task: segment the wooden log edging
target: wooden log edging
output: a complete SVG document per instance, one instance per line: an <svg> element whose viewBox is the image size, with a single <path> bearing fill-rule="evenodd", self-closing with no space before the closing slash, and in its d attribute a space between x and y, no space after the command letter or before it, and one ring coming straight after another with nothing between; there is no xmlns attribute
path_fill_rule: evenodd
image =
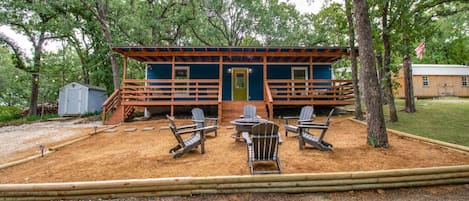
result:
<svg viewBox="0 0 469 201"><path fill-rule="evenodd" d="M392 129L386 129L387 131L392 133L398 136L416 140L424 142L441 146L447 148L455 150L464 152L465 153L469 153L469 147L461 145L445 142L428 138L415 135L400 131L399 131ZM367 125L366 122L361 121L353 118L347 118L352 121L360 124Z"/></svg>
<svg viewBox="0 0 469 201"><path fill-rule="evenodd" d="M38 200L71 199L104 198L114 198L134 196L160 196L229 193L263 192L303 193L308 192L323 192L357 190L385 188L392 188L420 186L469 183L469 164L459 166L452 166L406 169L348 172L293 174L269 175L260 175L193 177L162 178L98 181L30 184L0 184L0 200Z"/></svg>
<svg viewBox="0 0 469 201"><path fill-rule="evenodd" d="M95 131L93 131L83 136L75 138L69 141L64 142L60 144L50 147L43 153L45 154L34 154L30 156L28 156L24 158L9 162L8 163L0 164L0 170L6 168L13 166L30 161L50 154L53 153L60 148L88 138L105 130L117 127L117 125L113 125L113 126L102 128Z"/></svg>

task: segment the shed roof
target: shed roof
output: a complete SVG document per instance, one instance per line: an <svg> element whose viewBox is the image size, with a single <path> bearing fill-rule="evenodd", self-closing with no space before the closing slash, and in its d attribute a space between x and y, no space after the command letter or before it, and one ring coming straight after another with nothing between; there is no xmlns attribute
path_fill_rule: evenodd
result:
<svg viewBox="0 0 469 201"><path fill-rule="evenodd" d="M78 82L72 82L68 84L63 87L66 87L70 85L75 84L81 85L89 89L91 89L101 91L106 91L106 89L104 88L100 88L102 87L86 84L85 84Z"/></svg>
<svg viewBox="0 0 469 201"><path fill-rule="evenodd" d="M469 75L469 66L459 65L439 64L412 64L412 71L413 75Z"/></svg>
<svg viewBox="0 0 469 201"><path fill-rule="evenodd" d="M205 46L184 47L180 46L166 47L134 46L117 46L112 48L114 51L126 56L142 62L171 62L174 55L175 62L219 62L221 56L224 62L263 62L263 57L266 56L267 62L281 62L304 63L309 62L311 56L312 62L319 63L331 63L349 54L347 47L261 47L225 47Z"/></svg>

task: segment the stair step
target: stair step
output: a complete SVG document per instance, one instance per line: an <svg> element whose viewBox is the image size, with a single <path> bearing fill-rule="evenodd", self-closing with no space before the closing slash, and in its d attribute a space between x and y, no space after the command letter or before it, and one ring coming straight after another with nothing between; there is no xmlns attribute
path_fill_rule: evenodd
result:
<svg viewBox="0 0 469 201"><path fill-rule="evenodd" d="M230 102L223 102L223 107L222 105L223 113L223 121L226 122L230 121L234 119L239 118L240 115L242 115L244 106L248 104L254 105L256 107L256 111L257 115L262 117L263 118L267 118L267 112L265 107L265 103L262 101L232 101Z"/></svg>

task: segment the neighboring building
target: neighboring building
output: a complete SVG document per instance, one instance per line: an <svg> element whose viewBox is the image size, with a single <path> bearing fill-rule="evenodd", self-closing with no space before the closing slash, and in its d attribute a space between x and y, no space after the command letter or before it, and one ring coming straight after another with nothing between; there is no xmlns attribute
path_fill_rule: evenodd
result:
<svg viewBox="0 0 469 201"><path fill-rule="evenodd" d="M412 65L414 96L419 98L448 96L465 97L469 97L469 66L460 65L432 64L414 64ZM397 91L397 97L401 98L405 98L404 89L404 79L402 66L400 66L398 81L400 85Z"/></svg>
<svg viewBox="0 0 469 201"><path fill-rule="evenodd" d="M88 85L75 82L73 82L67 85L66 85L60 89L59 93L58 110L58 114L61 116L72 116L79 115L101 111L102 104L107 98L105 89L95 86Z"/></svg>
<svg viewBox="0 0 469 201"><path fill-rule="evenodd" d="M354 103L353 89L350 80L333 80L331 64L341 58L349 54L346 47L327 48L323 47L114 47L113 50L124 56L123 77L122 91L115 91L103 106L103 118L108 124L121 122L131 114L134 107L146 107L147 115L152 112L161 108L168 108L170 115L174 114L175 108L206 106L216 110L220 119L228 120L242 111L243 105L254 104L261 116L273 118L273 107L285 106L322 105L332 106L341 105L349 105ZM126 77L127 61L129 57L145 64L146 79L142 80L130 79Z"/></svg>

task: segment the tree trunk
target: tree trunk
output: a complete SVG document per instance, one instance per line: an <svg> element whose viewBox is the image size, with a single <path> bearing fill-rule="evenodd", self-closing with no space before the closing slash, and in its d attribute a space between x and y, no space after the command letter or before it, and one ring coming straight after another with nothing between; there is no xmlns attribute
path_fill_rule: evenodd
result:
<svg viewBox="0 0 469 201"><path fill-rule="evenodd" d="M384 61L383 59L384 65L384 95L388 103L390 120L392 122L397 122L398 120L397 112L394 99L392 79L391 78L391 46L389 34L388 20L386 19L388 18L389 0L386 1L383 11L382 22L383 28L382 37L384 49Z"/></svg>
<svg viewBox="0 0 469 201"><path fill-rule="evenodd" d="M367 110L366 116L367 124L367 130L368 134L367 141L373 147L388 147L388 140L386 130L381 96L381 92L376 73L375 63L375 59L373 51L373 42L368 10L366 0L353 0L354 8L356 23L361 64L362 64L361 72L365 98L365 103Z"/></svg>
<svg viewBox="0 0 469 201"><path fill-rule="evenodd" d="M358 70L357 65L357 53L355 50L355 37L352 12L352 8L351 2L350 0L346 0L346 12L348 24L349 45L351 50L350 52L351 62L352 79L353 87L355 98L355 118L359 120L363 120L363 113L361 107L361 95L359 87L358 75L357 70Z"/></svg>
<svg viewBox="0 0 469 201"><path fill-rule="evenodd" d="M103 4L101 0L97 0L96 2L97 12L98 21L100 22L102 30L103 30L104 36L108 45L110 56L111 54L111 61L112 71L113 77L114 89L119 89L120 87L120 81L118 69L116 56L113 53L112 49L111 49L113 44L112 42L112 38L109 29L108 24L106 19L106 15L104 9Z"/></svg>
<svg viewBox="0 0 469 201"><path fill-rule="evenodd" d="M377 66L378 74L378 80L380 87L381 91L381 97L383 105L387 102L384 95L385 91L383 85L384 87L384 74L383 61L382 54L381 52L377 52L376 57Z"/></svg>
<svg viewBox="0 0 469 201"><path fill-rule="evenodd" d="M37 115L37 106L39 90L39 73L37 72L35 72L30 75L32 75L31 86L31 94L29 111L29 115Z"/></svg>
<svg viewBox="0 0 469 201"><path fill-rule="evenodd" d="M412 69L411 64L411 60L410 56L406 55L405 54L403 62L404 74L404 80L405 100L405 111L409 113L413 113L416 112L415 104L414 99L413 88Z"/></svg>

